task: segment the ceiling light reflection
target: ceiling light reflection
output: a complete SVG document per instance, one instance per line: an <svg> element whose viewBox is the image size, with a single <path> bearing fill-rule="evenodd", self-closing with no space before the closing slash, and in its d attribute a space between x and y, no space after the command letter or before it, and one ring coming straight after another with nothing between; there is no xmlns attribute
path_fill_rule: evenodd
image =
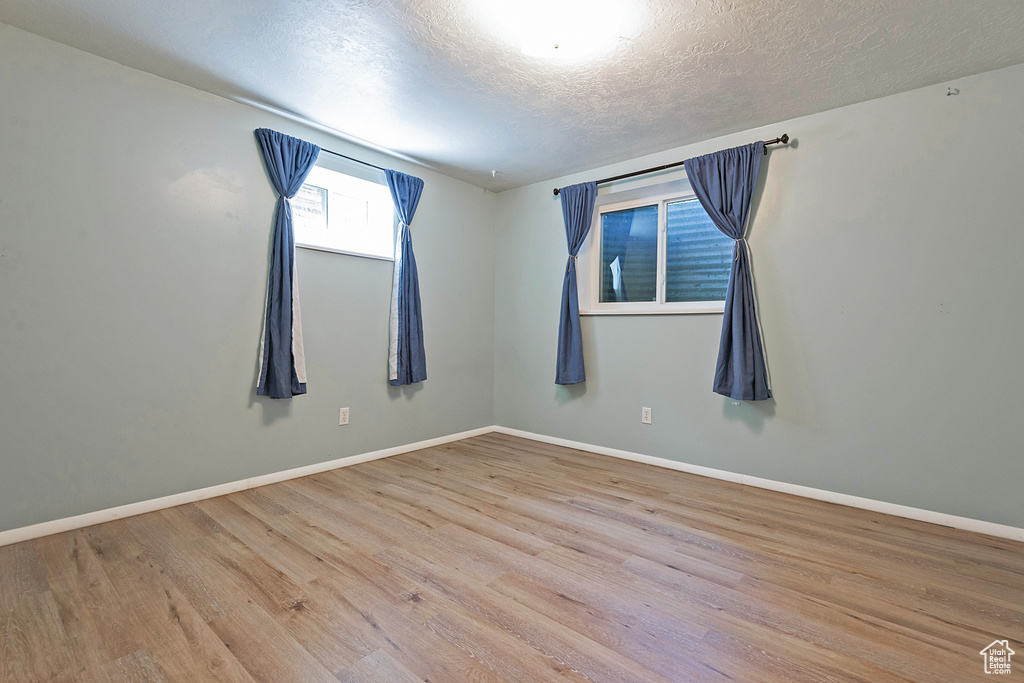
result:
<svg viewBox="0 0 1024 683"><path fill-rule="evenodd" d="M630 35L635 21L635 0L480 0L476 5L478 15L484 25L507 42L519 48L524 54L541 59L572 61L587 59L615 49L621 37Z"/></svg>

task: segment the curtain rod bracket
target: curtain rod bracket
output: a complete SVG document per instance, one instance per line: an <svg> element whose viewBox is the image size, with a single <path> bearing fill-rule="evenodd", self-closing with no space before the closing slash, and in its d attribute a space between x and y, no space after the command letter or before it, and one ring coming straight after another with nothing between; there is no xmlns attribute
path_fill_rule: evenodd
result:
<svg viewBox="0 0 1024 683"><path fill-rule="evenodd" d="M765 141L764 155L766 156L768 152L767 146L773 144L788 144L790 139L788 134L783 134L782 136L772 140Z"/></svg>

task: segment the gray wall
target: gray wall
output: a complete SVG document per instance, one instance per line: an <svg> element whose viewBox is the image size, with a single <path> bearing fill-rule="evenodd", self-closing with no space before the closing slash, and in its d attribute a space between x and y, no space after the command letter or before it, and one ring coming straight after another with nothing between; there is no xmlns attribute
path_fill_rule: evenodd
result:
<svg viewBox="0 0 1024 683"><path fill-rule="evenodd" d="M397 162L279 118L88 55L0 24L0 503L1 530L490 425L493 419L493 194L412 165ZM391 389L386 382L391 263L303 250L297 254L310 394L285 402L256 397L253 391L275 197L262 166L252 131L262 125L425 178L426 187L413 227L421 281L429 380L414 389ZM351 407L352 424L338 428L338 408Z"/></svg>
<svg viewBox="0 0 1024 683"><path fill-rule="evenodd" d="M1017 411L1024 370L1019 341L1023 336L1024 181L1018 159L1024 146L1024 66L957 81L957 98L937 86L662 153L496 195L420 168L394 161L277 117L111 63L0 24L0 485L0 530L443 435L494 423L711 467L1024 527L1019 485L1024 478L1024 433ZM793 147L770 152L756 199L750 240L776 400L738 405L710 392L721 315L584 318L588 384L566 389L553 385L555 340L565 245L559 205L549 188L776 136L785 130L797 140ZM274 199L251 134L262 125L425 178L426 189L413 227L423 295L429 380L415 389L392 390L385 383L390 263L302 250L298 254L310 394L287 402L256 398L253 391ZM654 426L640 425L639 407L654 407ZM350 427L335 425L342 405L353 409Z"/></svg>
<svg viewBox="0 0 1024 683"><path fill-rule="evenodd" d="M1024 65L953 82L961 94L947 98L945 84L819 114L500 194L496 206L496 289L495 420L498 424L725 470L1023 527L1024 435L1020 413L1024 368L1020 342L1024 336L1024 174L1020 158L1024 145ZM775 400L737 405L711 391L722 315L584 317L583 326L588 382L582 386L562 388L553 385L558 312L566 252L560 207L550 188L669 162L785 133L797 140L789 149L774 149L766 159L749 234ZM640 425L640 406L653 407L654 425Z"/></svg>

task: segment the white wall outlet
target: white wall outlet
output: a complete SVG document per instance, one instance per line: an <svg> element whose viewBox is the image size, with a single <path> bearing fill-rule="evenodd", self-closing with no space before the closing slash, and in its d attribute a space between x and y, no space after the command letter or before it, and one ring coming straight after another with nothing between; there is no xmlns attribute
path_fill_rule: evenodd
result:
<svg viewBox="0 0 1024 683"><path fill-rule="evenodd" d="M339 418L339 426L349 425L349 408L345 407L340 409Z"/></svg>
<svg viewBox="0 0 1024 683"><path fill-rule="evenodd" d="M652 409L648 407L642 407L642 416L641 416L643 424L652 424Z"/></svg>

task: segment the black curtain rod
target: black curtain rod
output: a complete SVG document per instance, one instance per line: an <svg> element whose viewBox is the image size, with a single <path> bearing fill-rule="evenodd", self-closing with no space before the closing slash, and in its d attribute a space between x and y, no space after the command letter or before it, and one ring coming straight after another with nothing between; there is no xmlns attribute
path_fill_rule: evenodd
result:
<svg viewBox="0 0 1024 683"><path fill-rule="evenodd" d="M364 165L370 167L383 171L385 171L384 168L371 163L360 160L325 148L321 148L321 151Z"/></svg>
<svg viewBox="0 0 1024 683"><path fill-rule="evenodd" d="M598 185L637 176L664 170L684 165L685 161L681 161L664 165L624 174L596 181ZM782 136L768 141L764 141L764 145L779 144L787 144L790 138L787 133ZM559 188L555 188L552 193L557 197L560 192ZM767 154L767 148L764 153Z"/></svg>

